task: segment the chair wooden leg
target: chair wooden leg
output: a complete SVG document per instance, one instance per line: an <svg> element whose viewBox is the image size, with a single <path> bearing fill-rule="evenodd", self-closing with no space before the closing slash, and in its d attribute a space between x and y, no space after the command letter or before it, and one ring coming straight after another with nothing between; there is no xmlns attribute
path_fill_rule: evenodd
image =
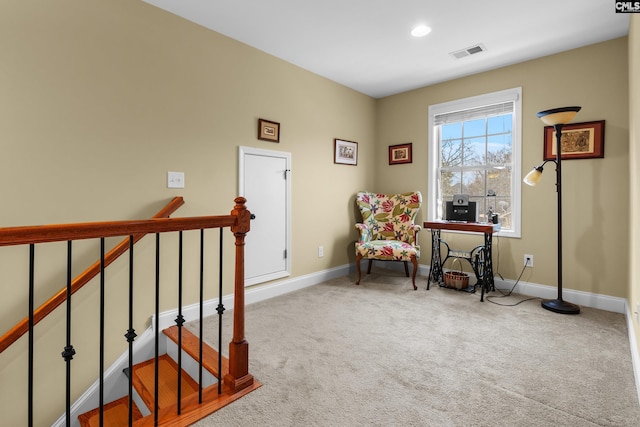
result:
<svg viewBox="0 0 640 427"><path fill-rule="evenodd" d="M361 277L361 269L360 264L362 259L362 255L358 253L356 257L356 266L358 277L357 275L356 285L359 285Z"/></svg>
<svg viewBox="0 0 640 427"><path fill-rule="evenodd" d="M417 290L417 287L415 283L416 273L417 275L418 264L417 259L414 255L411 259L412 265L413 263L413 268L412 281L414 290ZM406 267L406 263L405 261L405 265Z"/></svg>
<svg viewBox="0 0 640 427"><path fill-rule="evenodd" d="M367 274L370 274L372 266L373 259L369 259L368 265Z"/></svg>
<svg viewBox="0 0 640 427"><path fill-rule="evenodd" d="M403 261L405 270L406 277L410 277L409 276L408 262L407 261Z"/></svg>

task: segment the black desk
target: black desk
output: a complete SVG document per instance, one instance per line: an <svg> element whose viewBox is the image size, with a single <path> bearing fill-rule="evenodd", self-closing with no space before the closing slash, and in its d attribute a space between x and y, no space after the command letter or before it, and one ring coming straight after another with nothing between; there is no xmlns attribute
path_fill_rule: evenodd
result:
<svg viewBox="0 0 640 427"><path fill-rule="evenodd" d="M481 301L483 301L484 293L495 289L492 265L492 234L500 230L500 224L476 223L470 223L439 221L423 222L424 229L431 229L432 239L432 249L431 262L427 288L428 290L432 279L438 283L442 283L444 277L443 273L441 255L440 251L441 243L445 243L448 249L447 258L456 256L456 254L468 254L468 256L457 256L468 260L471 264L476 275L477 281L476 286L481 286ZM470 252L451 250L447 244L440 238L441 230L450 231L459 231L475 233L482 233L484 236L484 244ZM472 258L472 254L476 253Z"/></svg>

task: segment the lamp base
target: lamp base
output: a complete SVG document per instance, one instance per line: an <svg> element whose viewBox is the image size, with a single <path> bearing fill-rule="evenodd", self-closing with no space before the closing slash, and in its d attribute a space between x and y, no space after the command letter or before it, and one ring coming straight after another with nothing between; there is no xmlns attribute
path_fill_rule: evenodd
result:
<svg viewBox="0 0 640 427"><path fill-rule="evenodd" d="M541 306L546 309L557 313L566 314L579 314L580 310L580 306L558 299L552 300L542 300Z"/></svg>

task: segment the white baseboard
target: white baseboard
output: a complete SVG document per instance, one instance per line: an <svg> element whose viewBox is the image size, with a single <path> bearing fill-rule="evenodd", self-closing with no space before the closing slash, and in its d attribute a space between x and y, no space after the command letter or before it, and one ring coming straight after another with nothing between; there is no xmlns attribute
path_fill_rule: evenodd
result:
<svg viewBox="0 0 640 427"><path fill-rule="evenodd" d="M355 263L333 268L264 285L256 285L245 289L245 301L246 305L266 300L308 287L355 272ZM631 323L632 317L626 299L568 289L563 289L563 299L579 305L619 313L626 314L629 330L629 339L631 348L634 372L640 402L640 358ZM504 280L496 278L495 283L497 289L510 290L523 295L542 298L554 298L558 295L556 287L526 282L520 282L516 285L514 280ZM178 310L170 310L159 314L159 326L161 330L174 325ZM73 413L78 414L81 407L86 407L97 387L96 383L74 404ZM199 316L199 304L193 304L184 308L182 313L186 322L196 320ZM216 309L220 301L216 299L203 302L203 312L205 317L217 314ZM153 340L154 335L155 316L152 316L151 326L134 344L144 347L140 341ZM426 289L426 279L429 273L429 266L420 264L418 268L419 275L416 279L416 285L420 279L425 285L418 288ZM106 371L105 375L120 371L128 356L126 352ZM222 299L222 303L226 309L233 309L234 295L224 295ZM401 263L385 263L385 267L405 271ZM63 417L53 425L62 425Z"/></svg>
<svg viewBox="0 0 640 427"><path fill-rule="evenodd" d="M622 298L568 289L563 289L563 299L581 306L589 307L624 314L625 310L626 299ZM548 299L553 299L557 297L557 287L520 281L515 287L513 291L523 295ZM508 280L500 279L496 277L494 282L497 289L506 290L511 290L514 286L516 280ZM429 265L418 264L418 277L422 276L421 279L416 278L416 285L420 288L419 280L424 280L429 274ZM383 267L399 271L405 271L401 262L385 262ZM355 265L353 263L351 272L355 271ZM381 265L379 261L377 265Z"/></svg>
<svg viewBox="0 0 640 427"><path fill-rule="evenodd" d="M104 372L104 397L105 403L115 400L128 393L128 389L122 387L124 383L117 380L117 377L123 375L122 370L128 367L128 351L126 351L109 367ZM99 380L97 380L71 405L71 427L79 427L78 415L82 414L99 406ZM134 364L147 360L154 356L154 347L155 337L151 328L148 328L134 340ZM59 419L52 424L52 427L61 427L66 425L66 414L62 414ZM161 349L161 353L166 350Z"/></svg>
<svg viewBox="0 0 640 427"><path fill-rule="evenodd" d="M634 372L637 393L638 395L638 401L640 405L640 354L638 350L638 344L635 337L633 322L633 315L629 306L625 301L626 311L626 315L629 339L630 346L631 352L632 364Z"/></svg>
<svg viewBox="0 0 640 427"><path fill-rule="evenodd" d="M628 302L625 298L614 297L569 289L563 289L563 299L581 306L599 309L624 314L626 315L633 369L639 405L640 403L640 354L638 348L638 344L635 337L633 323L633 317ZM535 297L546 299L552 299L557 297L557 287L550 286L526 282L520 282L516 285L516 280L505 280L494 277L494 282L497 289L504 291L509 291L513 289L513 292L526 296ZM418 274L424 277L428 277L430 267L425 265L419 265L418 270ZM403 266L399 263L386 263L390 268L396 270L403 270Z"/></svg>
<svg viewBox="0 0 640 427"><path fill-rule="evenodd" d="M564 288L562 294L563 300L582 306L613 312L624 314L625 312L626 299L622 298L574 290ZM514 292L524 295L546 299L553 299L557 298L557 288L553 286L544 285L520 281L514 288ZM503 280L495 278L494 282L497 289L506 290L511 290L514 286L515 280Z"/></svg>
<svg viewBox="0 0 640 427"><path fill-rule="evenodd" d="M293 278L289 279L285 279L272 283L264 285L256 285L245 288L245 305L247 305L275 297L321 283L331 279L347 275L350 271L350 264L341 266ZM177 315L177 310L173 309L159 314L159 323L160 331L175 324L175 319ZM187 322L199 319L199 305L198 303L183 307L183 316ZM216 310L219 303L218 299L203 301L203 312L205 317L218 314ZM232 294L222 296L222 303L226 310L233 309L234 298ZM152 318L152 327L155 327L155 315Z"/></svg>
<svg viewBox="0 0 640 427"><path fill-rule="evenodd" d="M582 306L604 310L618 313L625 314L626 310L626 299L622 298L569 289L564 288L563 291L563 299ZM514 287L516 281L508 279L500 279L496 277L494 281L496 288L502 290L511 290L513 287L513 292L532 297L537 297L545 299L553 299L557 297L557 287L527 282L520 282ZM419 264L418 269L418 274L423 279L428 277L430 266ZM401 263L397 262L389 262L384 266L391 269L400 271L404 269ZM416 283L420 289L417 278Z"/></svg>

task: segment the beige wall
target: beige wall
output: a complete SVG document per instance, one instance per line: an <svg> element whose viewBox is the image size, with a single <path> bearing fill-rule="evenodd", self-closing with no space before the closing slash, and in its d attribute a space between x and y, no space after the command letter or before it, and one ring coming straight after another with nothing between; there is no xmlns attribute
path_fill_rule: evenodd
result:
<svg viewBox="0 0 640 427"><path fill-rule="evenodd" d="M355 220L354 195L359 190L390 191L420 190L426 195L427 107L431 104L517 86L523 86L523 171L541 161L542 124L534 117L537 110L570 104L583 105L578 121L607 120L605 159L565 163L566 222L565 287L614 296L628 296L627 224L629 203L625 202L629 189L626 38L613 41L421 89L377 101L138 1L87 2L82 0L38 1L5 0L0 6L0 50L4 55L0 69L0 184L5 208L0 213L0 226L149 217L173 196L184 195L186 202L178 216L227 214L237 193L237 146L242 145L292 152L293 276L299 276L352 262ZM552 179L546 179L536 190L524 188L524 210L522 239L500 239L499 273L515 279L524 252L535 254L536 267L523 280L554 286L555 259L554 194ZM7 425L21 425L26 394L23 343L0 355L0 410ZM57 349L52 360L38 361L37 375L47 381L37 395L37 420L46 425L60 413L59 387L63 365ZM22 287L4 273L0 306L0 334L25 315L26 297ZM85 339L74 362L74 390L77 396L95 377L95 367L83 365L84 348L96 333L96 325L88 322L73 333ZM333 165L333 139L337 137L359 142L358 167ZM62 348L62 318L54 316L43 328L36 345L45 348ZM414 161L411 165L387 166L387 145L409 142L414 143ZM259 117L282 123L281 143L275 144L256 140L256 122ZM121 353L124 311L116 307L108 316L116 337L107 343L109 359ZM94 291L76 295L74 317L95 318L97 297ZM2 272L24 269L24 256L0 249L0 268ZM186 189L166 190L166 171L185 171ZM60 286L58 280L44 282L36 299L43 300ZM147 296L147 310L137 316L137 330L145 329L153 304ZM429 264L428 236L423 232L423 264ZM317 212L325 211L327 202L335 204L329 221ZM114 266L111 275L125 276L125 267ZM163 296L162 311L173 306L171 299ZM325 258L317 258L317 245L325 246ZM63 274L44 262L54 277ZM141 251L150 250L150 244L141 243ZM637 287L629 297L640 299ZM141 288L139 301L149 293Z"/></svg>
<svg viewBox="0 0 640 427"><path fill-rule="evenodd" d="M379 100L377 113L378 169L375 179L376 191L420 190L427 195L427 114L429 105L520 86L523 94L522 157L523 175L542 161L543 124L536 116L536 111L568 105L581 105L582 109L574 122L605 120L605 159L563 161L563 216L564 288L619 297L627 296L628 234L627 225L629 216L628 112L627 38L615 40L411 91ZM497 243L499 258L493 262L501 276L514 280L520 274L524 253L534 255L535 267L525 273L522 281L556 286L556 204L555 181L552 168L536 188L522 186L522 239L500 238ZM413 164L388 166L387 145L413 141ZM447 239L462 247L478 244L477 238L448 235ZM424 249L421 262L428 265L430 253L428 233L422 232L421 243ZM426 209L422 209L422 219L426 219Z"/></svg>
<svg viewBox="0 0 640 427"><path fill-rule="evenodd" d="M4 207L0 212L0 226L143 218L149 217L175 195L185 196L186 204L176 216L228 214L237 194L237 149L242 145L292 153L292 230L293 276L298 276L349 263L355 237L353 202L355 193L371 181L375 155L375 100L139 1L117 0L90 2L83 0L38 1L4 0L0 5L0 145L0 184ZM51 360L38 360L36 373L46 386L35 395L38 406L36 425L47 425L61 413L63 399L49 399L60 395L63 363L59 355L64 345L63 320L55 315L42 327L35 346L55 350ZM5 425L22 425L24 410L16 411L16 402L26 402L26 365L22 362L26 344L24 338L17 347L0 355L0 411ZM88 319L75 333L74 389L77 396L98 375L95 363L85 366L89 344L97 335L97 294L87 291L74 296L74 317ZM7 280L7 271L24 270L26 256L0 251L3 279L0 306L0 334L26 315L26 293L16 276ZM125 304L113 296L117 286L110 285L109 339L107 343L107 364L124 350ZM361 150L357 167L333 164L333 138L357 141ZM281 142L277 144L256 140L258 117L281 122ZM136 300L146 305L138 311L136 331L143 331L154 308L150 290L139 289ZM184 191L166 189L166 171L182 171L186 174ZM40 302L62 287L64 280L40 282L36 299ZM175 306L174 291L165 291L161 298L161 312ZM110 278L127 276L124 264L109 269ZM232 268L227 268L226 294L231 293ZM152 253L152 244L142 242L136 251ZM137 282L153 284L153 272L148 272ZM53 266L44 268L62 280L65 275ZM96 250L84 259L86 265L98 259ZM229 232L227 261L232 259L232 240ZM317 258L317 245L324 245L325 257ZM39 249L39 259L46 263L46 253ZM325 215L333 203L330 221Z"/></svg>
<svg viewBox="0 0 640 427"><path fill-rule="evenodd" d="M640 312L637 305L640 301L640 264L638 260L640 256L640 172L637 168L640 164L640 64L640 16L632 15L630 23L629 37L629 80L630 106L629 110L630 124L629 152L630 176L630 220L629 224L630 246L629 264L630 276L628 284L628 300L630 307L630 313L634 320L632 324L634 329L636 344L636 354L640 356ZM640 369L637 365L635 369Z"/></svg>

